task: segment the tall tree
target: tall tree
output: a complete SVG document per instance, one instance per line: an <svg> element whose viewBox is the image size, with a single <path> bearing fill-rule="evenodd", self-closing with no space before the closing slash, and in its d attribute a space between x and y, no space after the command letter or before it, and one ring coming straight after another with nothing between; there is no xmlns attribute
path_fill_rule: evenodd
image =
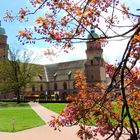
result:
<svg viewBox="0 0 140 140"><path fill-rule="evenodd" d="M129 133L130 139L134 140L138 140L139 131L138 124L140 117L139 110L140 112L139 101L140 101L139 90L137 87L139 83L139 75L140 77L139 69L135 67L135 66L139 59L140 43L140 20L139 9L131 9L127 7L128 0L123 5L120 0L102 0L104 1L96 0L64 0L66 1L58 0L29 0L35 9L32 12L26 8L21 8L17 15L13 16L11 12L7 11L4 17L5 20L9 20L11 21L15 19L22 21L26 20L28 16L31 16L44 8L46 11L45 15L42 15L37 18L35 22L34 30L28 29L23 30L19 31L18 39L24 44L27 43L34 43L38 40L42 40L58 45L66 51L73 48L73 43L86 41L91 42L98 40L104 45L108 42L113 39L117 39L121 41L125 39L128 39L124 53L120 62L116 66L110 65L106 65L107 72L111 79L110 84L105 90L103 86L99 85L94 88L103 88L102 94L98 94L97 89L91 89L84 84L80 79L84 79L78 72L77 76L79 78L77 84L80 91L78 95L73 99L73 103L68 106L59 118L55 119L51 124L53 126L62 125L74 125L82 119L84 120L84 122L90 121L90 118L95 117L95 122L97 127L92 130L85 127L80 123L81 128L78 134L82 139L84 134L86 139L89 139L95 137L97 131L103 136L109 134L110 134L108 138L115 136L115 139L119 139L122 134L124 130ZM91 27L95 29L102 34L98 37L94 37L90 29ZM120 23L123 20L128 22L125 25ZM117 96L118 91L116 91L117 87L121 87L118 89L121 94ZM91 37L87 38L85 34L89 33ZM112 95L116 95L113 98L115 102L112 102ZM40 37L35 35L36 32ZM50 53L49 49L47 53Z"/></svg>
<svg viewBox="0 0 140 140"><path fill-rule="evenodd" d="M14 93L17 98L17 102L20 103L20 97L21 93L24 93L24 89L25 91L27 85L33 82L33 78L38 75L40 71L36 65L35 64L31 64L31 60L30 55L25 52L23 53L23 57L21 54L22 53L18 50L19 51L9 51L9 59L10 60L6 59L1 60L0 75L2 81L0 85L0 90L6 94L6 92L14 92ZM20 60L21 58L21 55L22 57L22 63Z"/></svg>

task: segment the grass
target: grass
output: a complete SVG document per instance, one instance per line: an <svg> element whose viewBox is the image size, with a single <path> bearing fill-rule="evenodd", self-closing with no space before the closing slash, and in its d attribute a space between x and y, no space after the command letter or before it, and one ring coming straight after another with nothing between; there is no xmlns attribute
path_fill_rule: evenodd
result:
<svg viewBox="0 0 140 140"><path fill-rule="evenodd" d="M50 110L55 111L53 112L59 113L65 108L67 104L65 103L42 103L41 105L45 107Z"/></svg>
<svg viewBox="0 0 140 140"><path fill-rule="evenodd" d="M31 128L40 126L45 124L45 122L32 110L28 104L24 103L19 104L15 103L2 103L1 101L0 106L0 131L3 132L15 132Z"/></svg>
<svg viewBox="0 0 140 140"><path fill-rule="evenodd" d="M40 105L42 105L47 108L57 113L59 113L66 107L66 103L43 103ZM95 125L95 121L93 117L92 122L86 124L91 125ZM116 113L117 109L117 104L116 106L114 102L115 108L114 110ZM138 125L140 129L140 122L138 122ZM82 118L80 122L83 122ZM114 123L113 119L112 122L113 123ZM127 121L128 121L128 120L127 119Z"/></svg>

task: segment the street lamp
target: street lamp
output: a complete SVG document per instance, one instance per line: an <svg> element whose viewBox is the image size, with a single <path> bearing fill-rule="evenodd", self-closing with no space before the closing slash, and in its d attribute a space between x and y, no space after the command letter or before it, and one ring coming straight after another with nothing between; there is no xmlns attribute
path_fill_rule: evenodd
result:
<svg viewBox="0 0 140 140"><path fill-rule="evenodd" d="M72 71L69 71L68 74L68 92L70 95L70 81L72 73Z"/></svg>

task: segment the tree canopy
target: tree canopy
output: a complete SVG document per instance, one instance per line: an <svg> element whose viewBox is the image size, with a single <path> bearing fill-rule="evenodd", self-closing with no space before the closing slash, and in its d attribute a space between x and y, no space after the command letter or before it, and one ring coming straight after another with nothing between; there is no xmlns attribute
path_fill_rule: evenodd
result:
<svg viewBox="0 0 140 140"><path fill-rule="evenodd" d="M9 60L6 58L1 59L0 62L0 76L1 80L0 85L0 90L1 94L6 94L12 92L14 93L18 103L20 102L20 97L22 93L23 95L26 88L26 86L32 83L33 83L33 78L38 75L40 71L38 67L36 65L32 64L31 63L30 59L30 55L29 55L25 52L22 57L24 58L22 58L24 62L21 62L19 58L19 52L21 51L10 51L9 49ZM21 58L21 53L20 56Z"/></svg>

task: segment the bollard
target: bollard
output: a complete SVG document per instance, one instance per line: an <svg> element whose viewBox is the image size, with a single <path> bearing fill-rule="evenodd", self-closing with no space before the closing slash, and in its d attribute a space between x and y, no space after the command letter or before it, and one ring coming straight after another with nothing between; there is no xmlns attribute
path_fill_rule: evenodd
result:
<svg viewBox="0 0 140 140"><path fill-rule="evenodd" d="M15 130L15 118L13 116L12 121L12 132L16 131Z"/></svg>

